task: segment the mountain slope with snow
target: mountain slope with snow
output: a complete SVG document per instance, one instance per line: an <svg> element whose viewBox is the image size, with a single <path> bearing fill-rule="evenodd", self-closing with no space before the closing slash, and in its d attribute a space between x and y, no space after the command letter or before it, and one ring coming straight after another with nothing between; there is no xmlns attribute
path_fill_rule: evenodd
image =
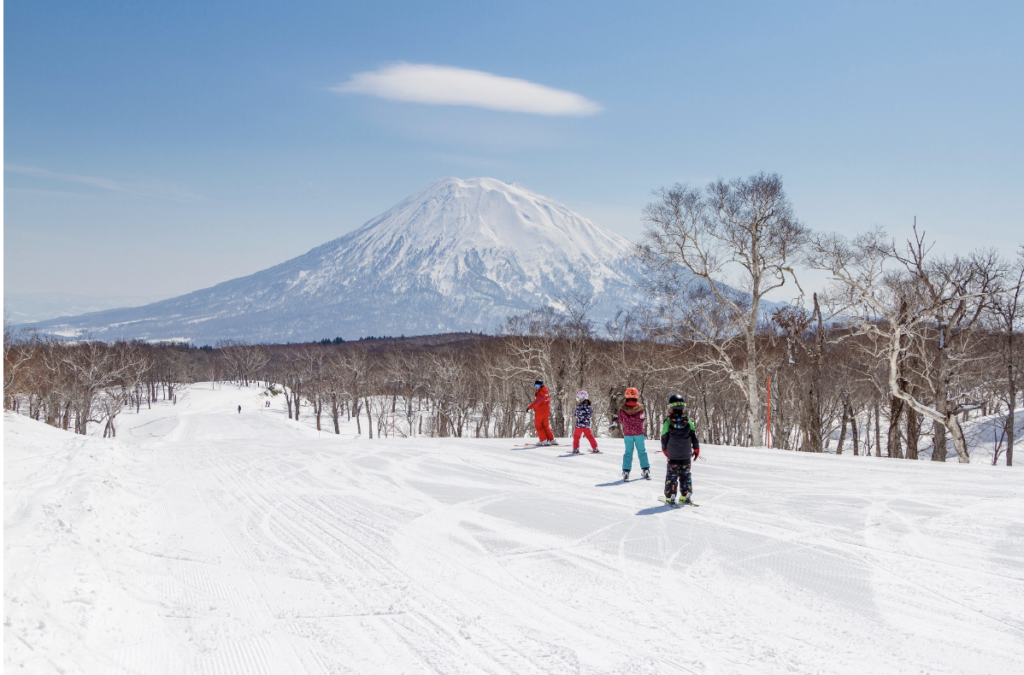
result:
<svg viewBox="0 0 1024 675"><path fill-rule="evenodd" d="M280 395L265 409L262 389L205 383L181 393L178 402L121 414L116 439L77 436L7 412L4 419L4 672L35 674L375 673L608 674L700 673L715 675L1020 673L1024 668L1024 484L1016 470L979 464L943 464L705 445L693 473L697 507L672 510L658 502L666 459L652 452L653 481L619 481L621 440L599 438L604 454L568 456L563 448L515 448L511 439L357 438L354 419L338 435L317 433L312 415L300 423L287 419Z"/></svg>
<svg viewBox="0 0 1024 675"><path fill-rule="evenodd" d="M428 186L351 233L272 268L179 297L138 308L106 311L34 324L36 329L70 336L87 333L97 338L186 339L198 344L227 338L257 341L303 341L323 338L495 330L509 315L543 307L570 290L595 293L594 317L599 325L636 299L637 264L629 258L631 242L575 213L563 205L522 186L488 178L462 180L450 177Z"/></svg>

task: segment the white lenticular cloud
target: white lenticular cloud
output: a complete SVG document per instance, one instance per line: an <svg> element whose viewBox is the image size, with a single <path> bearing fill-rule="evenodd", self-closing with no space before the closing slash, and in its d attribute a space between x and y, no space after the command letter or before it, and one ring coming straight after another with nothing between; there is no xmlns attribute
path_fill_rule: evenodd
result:
<svg viewBox="0 0 1024 675"><path fill-rule="evenodd" d="M463 105L495 110L558 116L590 116L602 110L600 105L578 94L549 87L520 79L500 76L485 72L438 65L398 63L373 71L354 74L350 80L331 89L338 93L368 94L386 99L436 105Z"/></svg>

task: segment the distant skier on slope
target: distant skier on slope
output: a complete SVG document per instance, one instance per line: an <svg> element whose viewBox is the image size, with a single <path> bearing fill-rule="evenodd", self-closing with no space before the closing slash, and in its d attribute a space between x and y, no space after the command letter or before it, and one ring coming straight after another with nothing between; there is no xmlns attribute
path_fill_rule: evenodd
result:
<svg viewBox="0 0 1024 675"><path fill-rule="evenodd" d="M625 447L625 452L623 457L622 472L623 481L628 481L632 464L634 447L638 455L643 479L650 479L649 462L645 447L645 408L639 401L639 392L636 388L630 387L625 390L625 402L620 408L618 415L618 422L622 430Z"/></svg>
<svg viewBox="0 0 1024 675"><path fill-rule="evenodd" d="M592 407L591 403L588 399L588 392L582 390L577 393L576 398L578 404L574 412L575 426L573 437L573 445L572 454L579 454L580 439L581 435L585 435L591 446L591 453L595 453L599 452L597 442L591 430L592 416Z"/></svg>
<svg viewBox="0 0 1024 675"><path fill-rule="evenodd" d="M239 405L238 408L238 414L242 413L241 412L241 405Z"/></svg>
<svg viewBox="0 0 1024 675"><path fill-rule="evenodd" d="M700 453L699 440L695 432L695 425L687 418L685 397L674 394L669 397L669 415L663 423L661 438L661 447L668 460L665 484L665 501L671 506L676 505L675 494L678 487L680 497L679 504L691 504L692 485L691 468L691 458L698 458Z"/></svg>
<svg viewBox="0 0 1024 675"><path fill-rule="evenodd" d="M534 385L536 392L534 401L526 410L534 410L534 419L538 437L538 446L543 446L556 445L550 425L550 396L547 388L541 380L537 380Z"/></svg>

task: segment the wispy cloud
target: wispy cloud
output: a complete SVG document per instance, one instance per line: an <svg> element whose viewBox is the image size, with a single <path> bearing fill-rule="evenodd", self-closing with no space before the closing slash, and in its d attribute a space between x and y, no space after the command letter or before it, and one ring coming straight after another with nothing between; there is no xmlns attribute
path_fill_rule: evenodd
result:
<svg viewBox="0 0 1024 675"><path fill-rule="evenodd" d="M100 177L62 173L40 168L13 164L4 164L4 171L12 173L49 180L81 184L104 190L124 193L138 196L183 201L193 201L203 199L200 195L186 191L175 186L151 181L132 183L118 181Z"/></svg>
<svg viewBox="0 0 1024 675"><path fill-rule="evenodd" d="M576 93L549 87L520 79L500 76L485 72L453 67L422 64L397 63L373 71L354 74L349 81L332 88L334 92L345 94L365 94L387 99L435 105L461 105L503 111L519 112L555 116L587 116L595 114L602 109L600 105Z"/></svg>

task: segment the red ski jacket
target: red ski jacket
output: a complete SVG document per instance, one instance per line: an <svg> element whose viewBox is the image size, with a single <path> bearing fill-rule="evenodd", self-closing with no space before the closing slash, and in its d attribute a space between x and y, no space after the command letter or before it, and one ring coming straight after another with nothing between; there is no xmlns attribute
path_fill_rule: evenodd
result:
<svg viewBox="0 0 1024 675"><path fill-rule="evenodd" d="M534 402L526 409L533 409L535 412L536 419L547 419L550 415L550 399L549 392L546 386L542 386L537 390Z"/></svg>

